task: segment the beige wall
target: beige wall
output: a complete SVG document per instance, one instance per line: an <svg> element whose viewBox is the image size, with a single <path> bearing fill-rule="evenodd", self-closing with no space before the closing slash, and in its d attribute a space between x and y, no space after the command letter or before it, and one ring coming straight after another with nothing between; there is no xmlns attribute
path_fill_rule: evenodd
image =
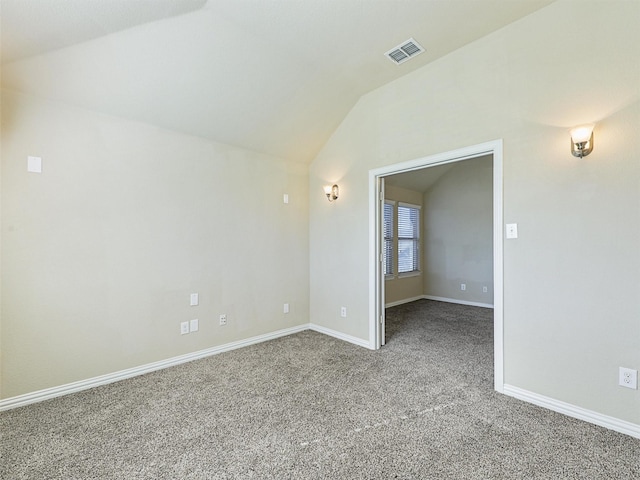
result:
<svg viewBox="0 0 640 480"><path fill-rule="evenodd" d="M391 278L386 279L385 284L385 303L388 304L404 300L418 297L423 294L423 276L421 271L419 275L405 276L401 276L395 275ZM385 185L385 199L396 201L396 208L398 202L402 202L420 206L422 206L423 198L422 193L395 186ZM397 217L394 226L396 233L394 236L397 240ZM420 263L424 265L422 258ZM397 253L397 245L395 250ZM397 263L395 266L397 270Z"/></svg>
<svg viewBox="0 0 640 480"><path fill-rule="evenodd" d="M311 322L366 340L369 329L368 173L371 169L500 138L504 141L504 220L519 223L520 239L504 241L504 347L506 383L640 425L639 392L616 386L618 365L640 369L640 251L636 245L640 234L640 158L635 147L640 114L640 2L561 0L539 11L363 97L345 119L310 168L268 156L4 91L2 95L1 246L0 388L2 398L103 374L295 325ZM567 128L588 121L597 121L594 153L581 161L570 156ZM45 169L41 175L25 173L26 155L42 155ZM179 321L200 318L200 333L179 336ZM330 204L322 192L322 184L339 183L341 199ZM188 294L200 292L201 305L188 307ZM219 312L230 315L227 327L216 326ZM284 301L292 304L290 315L281 314ZM340 318L340 306L348 306L348 318ZM282 193L290 193L291 204L282 204Z"/></svg>
<svg viewBox="0 0 640 480"><path fill-rule="evenodd" d="M1 219L2 217L2 174L1 162L2 156L2 117L1 113L2 109L2 96L0 93L0 268L2 267L2 242L3 232ZM3 352L2 347L3 343L2 336L2 309L3 311L2 302L2 275L0 270L0 399L3 399L2 373L3 369ZM0 64L0 80L2 77L2 67Z"/></svg>
<svg viewBox="0 0 640 480"><path fill-rule="evenodd" d="M424 295L468 302L493 305L493 192L492 188L493 174L492 157L481 157L471 160L460 162L438 179L436 183L424 193L423 208L423 263ZM466 290L462 291L461 286L464 282ZM487 292L483 292L483 287L487 287Z"/></svg>
<svg viewBox="0 0 640 480"><path fill-rule="evenodd" d="M117 371L308 322L308 167L193 137L3 91L2 98L2 349L2 394L4 398ZM27 155L42 156L43 174L26 173ZM180 336L179 323L198 317L200 332ZM200 294L200 306L189 307L189 293ZM228 314L228 326L219 327L218 314ZM283 314L284 302L291 303L291 313ZM289 193L290 204L283 204L283 193Z"/></svg>
<svg viewBox="0 0 640 480"><path fill-rule="evenodd" d="M640 2L558 1L539 11L367 95L359 101L312 164L310 171L310 321L367 340L369 332L369 170L500 138L504 139L503 210L505 223L518 222L520 239L504 241L504 348L505 380L507 384L640 425L640 391L617 387L618 366L640 369L640 251L637 240L640 236L640 154L635 146L640 120ZM568 127L595 120L595 151L583 160L570 156ZM329 206L320 187L329 181L337 181L344 193L338 202ZM349 306L349 318L339 319L339 305Z"/></svg>

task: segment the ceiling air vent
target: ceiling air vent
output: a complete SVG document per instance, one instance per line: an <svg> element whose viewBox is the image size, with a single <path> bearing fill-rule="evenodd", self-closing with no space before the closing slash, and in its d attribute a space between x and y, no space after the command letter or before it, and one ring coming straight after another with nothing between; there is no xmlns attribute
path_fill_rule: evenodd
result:
<svg viewBox="0 0 640 480"><path fill-rule="evenodd" d="M425 51L412 37L410 39L397 46L385 53L385 54L390 60L396 64L400 64L421 53Z"/></svg>

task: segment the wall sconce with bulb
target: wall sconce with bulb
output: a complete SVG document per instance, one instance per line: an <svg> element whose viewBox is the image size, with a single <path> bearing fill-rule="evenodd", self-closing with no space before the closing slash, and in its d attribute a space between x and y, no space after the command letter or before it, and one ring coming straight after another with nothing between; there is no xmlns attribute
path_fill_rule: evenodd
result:
<svg viewBox="0 0 640 480"><path fill-rule="evenodd" d="M594 124L586 124L574 128L570 131L571 137L571 152L573 156L582 158L590 154L593 149L593 134Z"/></svg>
<svg viewBox="0 0 640 480"><path fill-rule="evenodd" d="M328 199L330 203L334 200L338 199L339 195L339 189L337 184L333 184L335 185L328 185L324 186L324 192Z"/></svg>

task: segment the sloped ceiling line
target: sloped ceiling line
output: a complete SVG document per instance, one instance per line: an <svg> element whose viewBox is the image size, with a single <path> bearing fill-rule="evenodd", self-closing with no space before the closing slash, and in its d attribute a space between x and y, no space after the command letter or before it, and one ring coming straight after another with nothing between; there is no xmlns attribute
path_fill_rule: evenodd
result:
<svg viewBox="0 0 640 480"><path fill-rule="evenodd" d="M2 84L5 88L234 145L289 160L311 162L338 125L361 96L553 2L549 0L510 2L502 0L458 0L451 2L420 0L389 0L371 3L358 0L104 0L2 0L1 25ZM400 65L392 65L383 53L391 46L411 37L416 39L427 51Z"/></svg>

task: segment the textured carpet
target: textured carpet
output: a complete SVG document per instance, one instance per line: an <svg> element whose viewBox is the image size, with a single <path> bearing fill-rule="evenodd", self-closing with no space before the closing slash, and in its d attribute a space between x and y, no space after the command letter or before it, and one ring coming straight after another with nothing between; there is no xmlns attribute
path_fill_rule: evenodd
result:
<svg viewBox="0 0 640 480"><path fill-rule="evenodd" d="M424 300L388 309L388 344L378 353L309 331L71 395L0 413L0 478L8 479L394 479L640 479L640 441L493 392L492 372L492 310Z"/></svg>

